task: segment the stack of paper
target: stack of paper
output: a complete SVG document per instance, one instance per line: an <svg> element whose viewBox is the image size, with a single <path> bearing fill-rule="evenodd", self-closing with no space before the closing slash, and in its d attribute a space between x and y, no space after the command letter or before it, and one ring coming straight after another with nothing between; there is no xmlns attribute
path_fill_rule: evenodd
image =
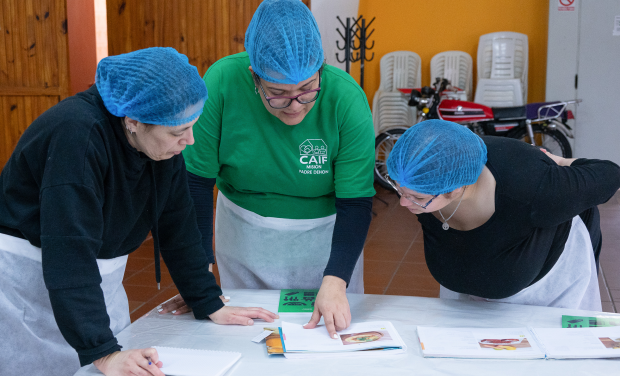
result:
<svg viewBox="0 0 620 376"><path fill-rule="evenodd" d="M351 324L349 328L338 332L338 339L331 339L325 327L321 326L314 329L304 329L302 325L283 322L279 332L282 340L282 351L287 358L314 358L337 357L363 357L401 354L406 351L406 345L390 322L371 322Z"/></svg>
<svg viewBox="0 0 620 376"><path fill-rule="evenodd" d="M225 374L241 357L241 353L235 352L231 352L177 348L154 346L158 353L159 359L163 364L161 370L164 374L174 376L220 376Z"/></svg>
<svg viewBox="0 0 620 376"><path fill-rule="evenodd" d="M425 327L418 326L417 330L424 357L488 358L514 359L573 358L603 358L620 357L620 327L607 327L570 329L566 328L496 328L492 329L474 328L447 328Z"/></svg>

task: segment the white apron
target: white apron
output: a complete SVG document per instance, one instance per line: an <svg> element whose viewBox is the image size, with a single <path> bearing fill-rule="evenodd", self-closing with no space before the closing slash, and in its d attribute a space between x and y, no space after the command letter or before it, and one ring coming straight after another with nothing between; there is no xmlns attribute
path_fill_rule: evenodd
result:
<svg viewBox="0 0 620 376"><path fill-rule="evenodd" d="M331 250L331 244L336 215L314 219L286 219L260 216L235 204L220 193L217 200L215 227L215 245L220 282L223 288L240 289L313 289L320 287ZM363 293L363 253L356 263L351 280L347 289L348 293Z"/></svg>
<svg viewBox="0 0 620 376"><path fill-rule="evenodd" d="M73 375L80 367L77 353L63 338L54 318L48 292L43 279L41 257L41 249L32 245L26 240L6 235L0 233L0 331L2 339L0 343L0 375L55 375L62 376ZM104 294L107 311L110 317L110 328L115 335L130 324L128 301L122 282L128 256L122 256L109 260L97 260L102 280L101 287Z"/></svg>
<svg viewBox="0 0 620 376"><path fill-rule="evenodd" d="M596 311L602 311L597 272L592 245L589 233L585 225L579 216L575 216L572 221L571 229L563 251L556 263L552 268L543 278L512 296L501 299L487 299L452 291L442 286L440 288L440 298L497 302L587 310Z"/></svg>

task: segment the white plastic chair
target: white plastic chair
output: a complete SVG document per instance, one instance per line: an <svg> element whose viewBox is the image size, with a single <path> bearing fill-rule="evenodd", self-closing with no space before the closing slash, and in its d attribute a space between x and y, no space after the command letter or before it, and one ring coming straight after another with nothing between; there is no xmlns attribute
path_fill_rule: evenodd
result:
<svg viewBox="0 0 620 376"><path fill-rule="evenodd" d="M431 72L431 78L430 82L433 83L437 77L447 78L453 85L465 91L467 96L467 100L471 100L473 93L473 64L471 56L467 53L462 51L446 51L435 55L431 60L430 70Z"/></svg>
<svg viewBox="0 0 620 376"><path fill-rule="evenodd" d="M520 79L482 79L478 81L474 102L482 104L491 107L503 107L520 106L524 104L521 83Z"/></svg>
<svg viewBox="0 0 620 376"><path fill-rule="evenodd" d="M375 132L375 136L387 129L398 126L412 126L415 120L414 112L415 108L408 106L406 97L399 92L387 92L378 90L373 99L373 121Z"/></svg>
<svg viewBox="0 0 620 376"><path fill-rule="evenodd" d="M387 92L393 92L400 88L417 88L421 86L421 60L418 54L410 51L396 51L387 54L382 57L380 61L380 85L379 90Z"/></svg>
<svg viewBox="0 0 620 376"><path fill-rule="evenodd" d="M509 80L517 78L520 82L522 103L526 103L528 86L527 82L528 72L528 38L525 34L513 32L497 32L480 36L477 56L478 92L480 80L487 79ZM482 92L481 96L486 96Z"/></svg>
<svg viewBox="0 0 620 376"><path fill-rule="evenodd" d="M387 129L396 126L411 126L414 122L416 117L414 109L407 105L407 97L397 90L400 88L419 88L421 85L421 59L416 53L409 51L397 51L386 54L380 59L380 86L373 99L373 105L372 109L375 132L375 136Z"/></svg>

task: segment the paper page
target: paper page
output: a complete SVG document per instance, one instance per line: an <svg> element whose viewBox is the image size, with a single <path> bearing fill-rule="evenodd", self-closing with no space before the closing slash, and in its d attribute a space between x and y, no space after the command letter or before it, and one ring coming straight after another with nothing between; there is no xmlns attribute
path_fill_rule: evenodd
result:
<svg viewBox="0 0 620 376"><path fill-rule="evenodd" d="M324 352L344 352L364 350L377 348L394 347L406 348L402 340L390 322L374 322L356 323L352 324L346 330L338 331L339 339L334 339L330 338L325 326L321 326L314 329L304 329L302 325L294 324L286 322L282 322L282 329L285 352L301 351Z"/></svg>
<svg viewBox="0 0 620 376"><path fill-rule="evenodd" d="M478 328L449 328L423 327L419 326L417 330L424 356L429 357L489 358L527 359L544 358L545 355L536 342L534 337L527 328L496 328L492 329Z"/></svg>
<svg viewBox="0 0 620 376"><path fill-rule="evenodd" d="M230 352L190 349L153 346L157 351L160 360L163 364L161 371L167 375L192 376L221 376L241 358L241 353L235 352Z"/></svg>
<svg viewBox="0 0 620 376"><path fill-rule="evenodd" d="M569 329L559 328L538 328L532 329L538 340L544 348L549 358L591 358L620 357L620 327L596 327L592 328L573 328Z"/></svg>

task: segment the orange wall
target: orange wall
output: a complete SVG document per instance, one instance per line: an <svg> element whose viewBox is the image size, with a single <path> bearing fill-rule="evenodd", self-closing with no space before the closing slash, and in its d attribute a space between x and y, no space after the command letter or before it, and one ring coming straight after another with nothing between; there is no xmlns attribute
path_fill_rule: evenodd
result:
<svg viewBox="0 0 620 376"><path fill-rule="evenodd" d="M89 88L94 82L97 63L97 49L95 19L95 9L94 0L67 0L67 15L69 58L70 71L71 93L73 95Z"/></svg>
<svg viewBox="0 0 620 376"><path fill-rule="evenodd" d="M548 2L539 0L360 0L359 14L364 15L368 23L372 17L377 17L372 25L376 29L370 40L375 39L374 60L366 63L364 88L370 103L379 85L380 78L379 63L381 57L387 53L399 50L407 50L415 52L422 58L422 85L430 85L430 60L437 53L449 50L459 50L467 52L472 56L474 65L474 87L476 82L476 59L478 39L483 34L500 31L512 31L527 34L529 39L529 59L528 102L544 101L545 97L548 15ZM352 65L351 74L359 83L359 62Z"/></svg>

